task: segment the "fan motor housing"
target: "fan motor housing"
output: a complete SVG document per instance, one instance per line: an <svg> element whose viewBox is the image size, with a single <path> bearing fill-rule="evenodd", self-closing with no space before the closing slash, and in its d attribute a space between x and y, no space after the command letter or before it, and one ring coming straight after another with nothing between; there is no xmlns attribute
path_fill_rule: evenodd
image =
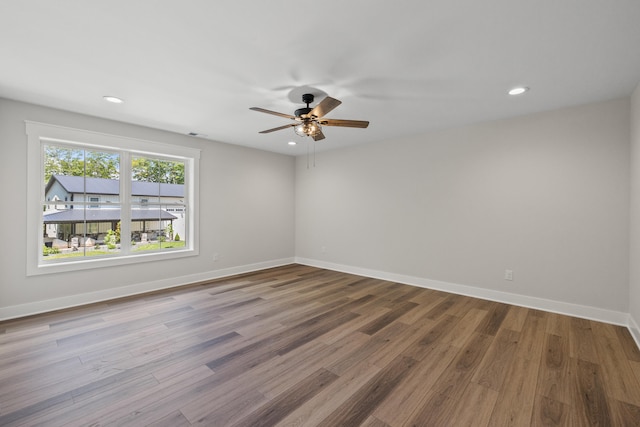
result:
<svg viewBox="0 0 640 427"><path fill-rule="evenodd" d="M302 101L308 105L304 108L297 109L294 113L296 117L301 117L304 115L308 115L312 110L313 109L308 106L314 101L314 95L312 94L307 93L302 95Z"/></svg>
<svg viewBox="0 0 640 427"><path fill-rule="evenodd" d="M301 117L304 115L306 115L311 112L312 108L306 107L305 108L301 108L294 111L296 112L294 113L296 117Z"/></svg>

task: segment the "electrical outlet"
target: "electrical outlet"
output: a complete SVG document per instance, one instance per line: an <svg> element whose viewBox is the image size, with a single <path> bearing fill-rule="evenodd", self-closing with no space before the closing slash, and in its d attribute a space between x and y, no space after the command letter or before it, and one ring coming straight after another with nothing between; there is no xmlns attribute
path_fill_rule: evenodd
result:
<svg viewBox="0 0 640 427"><path fill-rule="evenodd" d="M218 253L213 253L212 257L212 261L215 262L217 262L219 258L219 257Z"/></svg>
<svg viewBox="0 0 640 427"><path fill-rule="evenodd" d="M327 251L327 250L326 246L322 246L321 251L322 253L326 253Z"/></svg>
<svg viewBox="0 0 640 427"><path fill-rule="evenodd" d="M504 279L507 280L512 281L513 279L513 270L510 270L506 269L504 275Z"/></svg>

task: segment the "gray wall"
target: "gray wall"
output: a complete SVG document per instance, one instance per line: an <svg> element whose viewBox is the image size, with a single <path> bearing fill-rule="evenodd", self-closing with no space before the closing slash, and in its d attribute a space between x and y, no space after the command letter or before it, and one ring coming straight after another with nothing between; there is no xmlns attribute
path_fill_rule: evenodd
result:
<svg viewBox="0 0 640 427"><path fill-rule="evenodd" d="M2 149L0 172L3 199L0 220L2 226L0 266L0 313L5 317L28 310L46 309L129 293L206 277L214 277L220 273L268 265L284 260L291 261L294 255L294 189L295 175L294 158L252 149L220 143L8 100L0 99L0 145ZM201 149L200 178L200 255L171 261L142 263L111 268L27 277L26 270L26 224L26 156L27 150L24 120L29 120L117 135L186 146ZM213 262L213 253L219 253L219 261Z"/></svg>
<svg viewBox="0 0 640 427"><path fill-rule="evenodd" d="M44 309L110 297L292 260L293 257L468 286L480 289L563 302L627 313L640 320L640 262L636 262L640 252L640 88L631 99L621 99L426 134L421 136L316 154L317 167L308 169L305 155L299 159L7 100L0 99L0 171L5 199L0 214L3 228L0 263L0 313L15 313L10 308L37 309L44 300ZM26 185L26 143L24 119L202 149L200 199L200 256L166 262L152 262L107 269L27 277L25 273ZM514 270L514 281L503 280L504 269ZM213 263L212 254L219 253L219 261ZM634 214L630 217L629 193Z"/></svg>
<svg viewBox="0 0 640 427"><path fill-rule="evenodd" d="M631 234L630 257L630 281L629 310L631 316L634 324L632 329L637 341L640 343L640 232L640 84L636 89L632 97L631 120Z"/></svg>
<svg viewBox="0 0 640 427"><path fill-rule="evenodd" d="M307 169L307 158L297 159L296 214L296 255L303 259L379 271L627 313L629 289L629 98L621 99L437 132L405 139L321 153L316 156L316 167ZM514 281L504 281L504 269L513 270Z"/></svg>

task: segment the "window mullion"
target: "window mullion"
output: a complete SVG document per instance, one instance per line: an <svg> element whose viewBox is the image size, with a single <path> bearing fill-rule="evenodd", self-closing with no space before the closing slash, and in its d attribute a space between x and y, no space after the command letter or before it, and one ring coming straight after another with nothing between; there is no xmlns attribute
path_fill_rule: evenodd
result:
<svg viewBox="0 0 640 427"><path fill-rule="evenodd" d="M128 255L131 250L131 175L131 154L127 151L121 151L120 156L121 160L120 165L120 187L121 209L121 231L120 235L121 247L121 255Z"/></svg>

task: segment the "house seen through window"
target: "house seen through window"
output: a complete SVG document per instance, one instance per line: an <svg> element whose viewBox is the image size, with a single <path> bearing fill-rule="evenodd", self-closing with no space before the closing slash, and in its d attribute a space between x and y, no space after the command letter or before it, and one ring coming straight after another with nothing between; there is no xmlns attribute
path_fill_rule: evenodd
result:
<svg viewBox="0 0 640 427"><path fill-rule="evenodd" d="M44 144L44 194L45 198L43 220L43 262L86 257L120 255L123 251L122 233L125 229L129 236L127 253L170 250L184 247L187 243L186 220L187 206L185 202L185 161L146 156L127 156L129 163L127 177L130 181L130 194L126 198L121 195L122 155L117 152L91 150L84 148L68 147L52 144ZM127 227L123 226L123 209L127 210ZM69 203L62 206L58 201L63 199Z"/></svg>

